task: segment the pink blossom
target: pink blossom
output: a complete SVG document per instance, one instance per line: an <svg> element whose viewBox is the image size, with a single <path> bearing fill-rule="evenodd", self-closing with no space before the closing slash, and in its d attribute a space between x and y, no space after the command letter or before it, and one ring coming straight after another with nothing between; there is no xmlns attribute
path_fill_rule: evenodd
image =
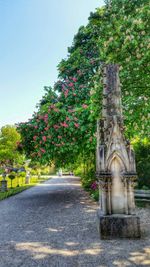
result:
<svg viewBox="0 0 150 267"><path fill-rule="evenodd" d="M46 150L42 148L40 148L41 152L44 153L46 152Z"/></svg>
<svg viewBox="0 0 150 267"><path fill-rule="evenodd" d="M60 147L62 145L60 144L56 144L57 147Z"/></svg>
<svg viewBox="0 0 150 267"><path fill-rule="evenodd" d="M62 139L62 136L58 136L59 139Z"/></svg>
<svg viewBox="0 0 150 267"><path fill-rule="evenodd" d="M60 126L56 125L52 126L56 129L60 128Z"/></svg>
<svg viewBox="0 0 150 267"><path fill-rule="evenodd" d="M84 104L81 106L85 109L89 106L85 104Z"/></svg>
<svg viewBox="0 0 150 267"><path fill-rule="evenodd" d="M91 189L95 190L98 189L98 185L96 181L91 184Z"/></svg>
<svg viewBox="0 0 150 267"><path fill-rule="evenodd" d="M65 98L69 95L68 94L69 90L68 89L64 92Z"/></svg>
<svg viewBox="0 0 150 267"><path fill-rule="evenodd" d="M70 118L68 117L65 118L67 119L65 120L70 121Z"/></svg>
<svg viewBox="0 0 150 267"><path fill-rule="evenodd" d="M43 141L46 142L47 138L46 136L42 136Z"/></svg>
<svg viewBox="0 0 150 267"><path fill-rule="evenodd" d="M73 96L76 96L75 92L74 94L73 92Z"/></svg>
<svg viewBox="0 0 150 267"><path fill-rule="evenodd" d="M33 136L33 140L36 141L37 137L38 136Z"/></svg>
<svg viewBox="0 0 150 267"><path fill-rule="evenodd" d="M75 83L77 80L77 78L73 77L72 79Z"/></svg>
<svg viewBox="0 0 150 267"><path fill-rule="evenodd" d="M37 125L33 127L36 129L39 127Z"/></svg>
<svg viewBox="0 0 150 267"><path fill-rule="evenodd" d="M45 127L45 131L48 131L49 129L49 127Z"/></svg>
<svg viewBox="0 0 150 267"><path fill-rule="evenodd" d="M68 86L73 87L74 85L72 82L68 84Z"/></svg>
<svg viewBox="0 0 150 267"><path fill-rule="evenodd" d="M62 124L60 125L66 128L68 127L68 123L67 125L66 122L64 122L59 124Z"/></svg>
<svg viewBox="0 0 150 267"><path fill-rule="evenodd" d="M79 124L78 123L74 123L75 127L78 128L79 128Z"/></svg>
<svg viewBox="0 0 150 267"><path fill-rule="evenodd" d="M51 105L50 106L51 109L55 108L55 105L53 104Z"/></svg>

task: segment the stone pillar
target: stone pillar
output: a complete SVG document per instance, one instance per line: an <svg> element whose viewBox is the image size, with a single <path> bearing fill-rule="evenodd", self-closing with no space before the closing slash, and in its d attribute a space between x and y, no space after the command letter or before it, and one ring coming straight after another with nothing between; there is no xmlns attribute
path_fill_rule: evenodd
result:
<svg viewBox="0 0 150 267"><path fill-rule="evenodd" d="M30 184L30 173L31 172L27 171L25 179L25 184Z"/></svg>
<svg viewBox="0 0 150 267"><path fill-rule="evenodd" d="M98 230L102 239L117 238L136 238L140 237L140 221L138 217L134 215L134 209L135 205L134 200L134 183L137 177L136 173L134 152L124 136L124 131L121 100L121 94L119 76L119 67L114 64L109 64L104 67L104 81L103 100L102 117L97 124L97 146L96 175L99 183L101 198L100 208L98 212Z"/></svg>
<svg viewBox="0 0 150 267"><path fill-rule="evenodd" d="M2 180L1 183L1 192L6 192L7 190L7 180Z"/></svg>

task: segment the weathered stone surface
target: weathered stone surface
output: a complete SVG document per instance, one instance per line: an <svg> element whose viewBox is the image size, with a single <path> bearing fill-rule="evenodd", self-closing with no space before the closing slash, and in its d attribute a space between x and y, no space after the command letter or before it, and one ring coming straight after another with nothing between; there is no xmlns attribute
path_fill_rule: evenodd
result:
<svg viewBox="0 0 150 267"><path fill-rule="evenodd" d="M115 64L109 64L104 66L103 81L103 104L101 118L97 124L97 146L96 169L96 176L99 182L100 198L100 208L103 215L98 214L98 226L101 239L110 238L140 238L140 223L139 218L134 216L135 205L134 196L134 187L137 176L136 173L135 159L134 152L130 144L129 140L126 140L124 133L121 98L121 92L119 76L119 66Z"/></svg>
<svg viewBox="0 0 150 267"><path fill-rule="evenodd" d="M97 125L97 162L96 167L97 175L101 192L101 208L105 215L116 214L133 214L135 206L133 189L134 183L136 179L136 174L135 159L133 150L130 145L130 142L125 139L124 132L121 98L121 91L119 77L119 69L118 65L114 64L109 64L104 67L104 78L103 99L102 116L100 120Z"/></svg>
<svg viewBox="0 0 150 267"><path fill-rule="evenodd" d="M97 225L101 240L102 239L106 239L125 238L139 238L141 237L140 228L140 218L135 215L124 215L120 214L108 215L104 215L99 211L98 210L97 217Z"/></svg>

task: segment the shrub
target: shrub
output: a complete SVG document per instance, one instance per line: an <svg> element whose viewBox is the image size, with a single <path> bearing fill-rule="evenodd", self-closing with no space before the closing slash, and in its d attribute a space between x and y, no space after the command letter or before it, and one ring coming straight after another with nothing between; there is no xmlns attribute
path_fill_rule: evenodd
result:
<svg viewBox="0 0 150 267"><path fill-rule="evenodd" d="M136 159L136 163L138 178L138 188L140 189L144 187L145 187L148 189L150 189L150 141L146 138L142 140L138 139L134 140L134 146Z"/></svg>
<svg viewBox="0 0 150 267"><path fill-rule="evenodd" d="M16 177L16 173L15 172L11 172L8 176L8 177L11 181L11 189L12 187L12 182L15 178Z"/></svg>

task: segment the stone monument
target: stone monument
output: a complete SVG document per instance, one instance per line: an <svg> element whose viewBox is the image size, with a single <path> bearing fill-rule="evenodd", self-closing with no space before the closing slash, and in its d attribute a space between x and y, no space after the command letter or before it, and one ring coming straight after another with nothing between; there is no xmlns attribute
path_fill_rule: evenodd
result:
<svg viewBox="0 0 150 267"><path fill-rule="evenodd" d="M2 175L3 178L0 183L1 187L1 192L6 192L7 190L7 182L6 177L7 173L5 171Z"/></svg>
<svg viewBox="0 0 150 267"><path fill-rule="evenodd" d="M99 182L100 198L100 207L97 218L98 228L101 239L122 238L140 238L140 220L134 213L135 206L134 197L134 185L137 177L136 170L134 152L131 147L130 142L125 139L123 121L121 99L121 92L119 78L119 67L115 64L109 64L104 66L103 81L104 88L103 89L103 100L102 117L97 124L97 152L96 175Z"/></svg>
<svg viewBox="0 0 150 267"><path fill-rule="evenodd" d="M25 184L30 184L30 173L29 169L26 173L25 182Z"/></svg>

